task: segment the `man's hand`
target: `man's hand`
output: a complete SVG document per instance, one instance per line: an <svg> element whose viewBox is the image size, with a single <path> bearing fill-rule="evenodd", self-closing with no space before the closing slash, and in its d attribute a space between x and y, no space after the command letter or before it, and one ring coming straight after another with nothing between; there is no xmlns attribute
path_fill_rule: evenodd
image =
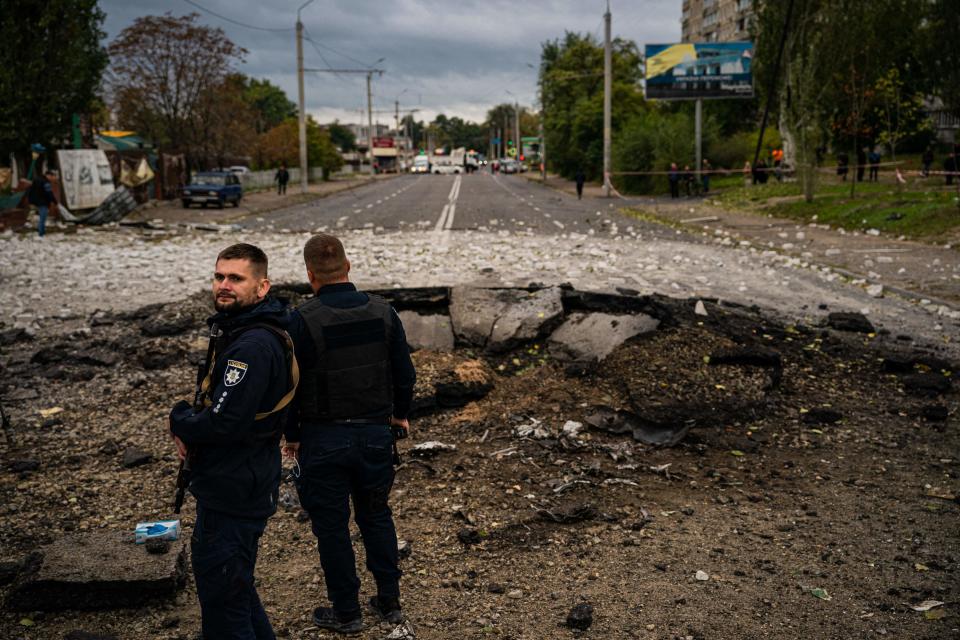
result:
<svg viewBox="0 0 960 640"><path fill-rule="evenodd" d="M397 426L403 428L407 432L409 432L409 419L398 419L392 416L391 415L390 422L390 426Z"/></svg>
<svg viewBox="0 0 960 640"><path fill-rule="evenodd" d="M180 438L176 436L171 434L171 436L175 444L177 451L178 456L180 460L185 460L187 455L187 448Z"/></svg>
<svg viewBox="0 0 960 640"><path fill-rule="evenodd" d="M282 449L282 458L287 459L298 460L300 443L298 442L284 442Z"/></svg>

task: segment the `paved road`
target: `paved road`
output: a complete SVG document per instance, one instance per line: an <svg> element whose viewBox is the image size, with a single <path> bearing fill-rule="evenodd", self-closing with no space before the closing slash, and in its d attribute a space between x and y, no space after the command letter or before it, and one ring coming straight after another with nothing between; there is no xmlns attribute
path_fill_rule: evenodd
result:
<svg viewBox="0 0 960 640"><path fill-rule="evenodd" d="M558 192L521 177L482 173L451 176L429 175L405 175L305 204L274 211L263 216L247 218L240 223L246 228L300 231L377 228L388 230L412 230L435 231L438 235L467 230L486 232L511 231L550 235L564 233L607 234L615 227L621 233L629 233L626 227L633 227L635 231L676 238L676 232L669 228L628 218L617 212L623 201L579 200L574 196Z"/></svg>

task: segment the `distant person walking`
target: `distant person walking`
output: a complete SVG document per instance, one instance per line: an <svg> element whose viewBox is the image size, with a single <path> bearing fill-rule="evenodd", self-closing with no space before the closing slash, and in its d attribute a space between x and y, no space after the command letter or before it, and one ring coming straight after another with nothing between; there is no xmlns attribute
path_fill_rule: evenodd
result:
<svg viewBox="0 0 960 640"><path fill-rule="evenodd" d="M708 159L704 158L702 162L701 173L702 192L705 194L709 192L710 180L710 175L712 167Z"/></svg>
<svg viewBox="0 0 960 640"><path fill-rule="evenodd" d="M878 182L879 164L880 164L881 156L879 152L875 149L872 149L869 155L869 181L874 182Z"/></svg>
<svg viewBox="0 0 960 640"><path fill-rule="evenodd" d="M921 171L923 177L928 177L930 172L931 167L934 159L934 155L933 148L928 146L924 152L922 156L922 173Z"/></svg>
<svg viewBox="0 0 960 640"><path fill-rule="evenodd" d="M773 150L771 154L774 168L774 172L778 182L782 181L782 166L784 155L782 148L778 148Z"/></svg>
<svg viewBox="0 0 960 640"><path fill-rule="evenodd" d="M575 176L576 187L576 191L578 200L582 199L583 190L585 181L585 175L582 169L578 169Z"/></svg>
<svg viewBox="0 0 960 640"><path fill-rule="evenodd" d="M848 154L844 152L841 152L836 155L837 161L837 176L841 178L842 181L846 181L849 170L849 158Z"/></svg>
<svg viewBox="0 0 960 640"><path fill-rule="evenodd" d="M51 180L57 176L55 172L49 169L43 173L38 175L32 182L28 192L28 202L37 208L39 216L37 229L38 233L38 237L44 237L47 218L51 208L56 211L58 205Z"/></svg>
<svg viewBox="0 0 960 640"><path fill-rule="evenodd" d="M668 178L670 189L671 198L675 199L679 198L679 183L680 177L678 167L676 163L671 163L671 165L668 174Z"/></svg>
<svg viewBox="0 0 960 640"><path fill-rule="evenodd" d="M684 166L682 178L684 183L685 192L688 197L693 195L694 181L694 175L691 169L689 164Z"/></svg>
<svg viewBox="0 0 960 640"><path fill-rule="evenodd" d="M280 167L277 171L274 179L277 183L278 187L278 195L284 195L290 178L290 174L286 167L285 163L281 163Z"/></svg>
<svg viewBox="0 0 960 640"><path fill-rule="evenodd" d="M957 156L955 152L947 157L944 161L943 166L945 174L946 185L952 185L955 177L954 173L957 171Z"/></svg>

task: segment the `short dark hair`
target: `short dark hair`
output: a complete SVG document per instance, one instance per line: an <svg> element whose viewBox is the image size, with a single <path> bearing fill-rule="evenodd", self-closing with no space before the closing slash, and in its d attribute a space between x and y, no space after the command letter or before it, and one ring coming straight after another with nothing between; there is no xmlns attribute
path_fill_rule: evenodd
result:
<svg viewBox="0 0 960 640"><path fill-rule="evenodd" d="M263 278L267 277L268 267L268 259L265 253L259 248L253 245L245 243L239 243L230 246L221 251L217 257L217 263L221 260L230 260L241 259L249 261L253 267L256 275Z"/></svg>
<svg viewBox="0 0 960 640"><path fill-rule="evenodd" d="M345 278L348 272L348 263L342 242L334 236L327 234L317 234L310 238L305 245L303 252L305 265L322 284Z"/></svg>

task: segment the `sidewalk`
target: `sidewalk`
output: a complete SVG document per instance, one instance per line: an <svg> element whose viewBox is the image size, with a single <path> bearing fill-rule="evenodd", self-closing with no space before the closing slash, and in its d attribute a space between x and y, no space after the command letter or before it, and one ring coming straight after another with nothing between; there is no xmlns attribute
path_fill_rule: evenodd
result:
<svg viewBox="0 0 960 640"><path fill-rule="evenodd" d="M667 224L713 237L715 243L778 253L795 257L799 262L823 266L866 287L873 296L882 296L888 291L927 305L943 305L960 308L960 253L949 244L936 245L879 234L852 232L817 223L801 224L794 220L725 210L708 198L682 198L678 200L646 196L611 199L623 207ZM575 182L550 174L546 186L575 195ZM601 185L587 184L583 197L602 198ZM528 179L539 181L539 176L527 174Z"/></svg>
<svg viewBox="0 0 960 640"><path fill-rule="evenodd" d="M123 223L159 222L167 224L206 223L207 224L230 224L252 215L263 215L272 211L308 202L373 183L377 180L392 179L396 174L382 174L375 176L365 176L337 179L331 181L309 184L307 194L301 193L299 184L289 184L285 195L278 195L275 189L245 193L239 207L227 206L223 210L212 207L202 208L196 204L185 210L179 200L167 201L151 201L123 219Z"/></svg>

